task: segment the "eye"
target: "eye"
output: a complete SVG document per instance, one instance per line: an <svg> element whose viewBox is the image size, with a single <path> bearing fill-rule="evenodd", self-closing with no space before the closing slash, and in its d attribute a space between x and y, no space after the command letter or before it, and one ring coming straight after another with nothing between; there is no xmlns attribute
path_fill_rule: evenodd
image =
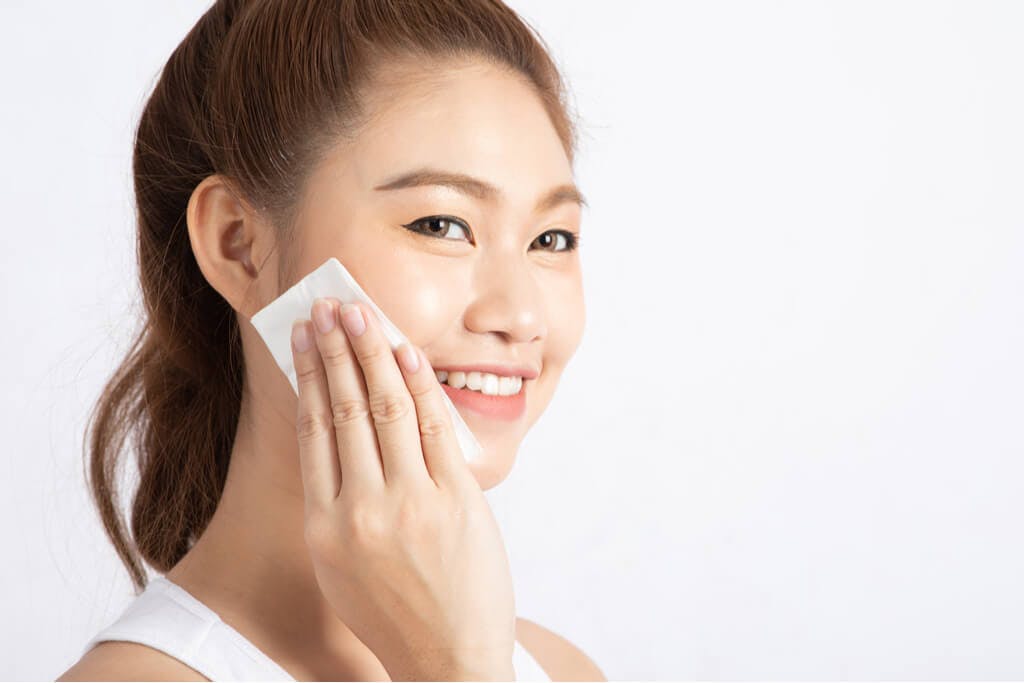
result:
<svg viewBox="0 0 1024 683"><path fill-rule="evenodd" d="M408 224L402 226L414 232L431 236L447 238L453 227L461 229L465 232L467 236L471 234L467 225L460 220L449 216L433 216L418 219Z"/></svg>
<svg viewBox="0 0 1024 683"><path fill-rule="evenodd" d="M564 230L554 230L545 232L534 241L534 244L540 244L542 249L555 252L569 252L578 248L579 240L579 234ZM561 249L553 249L549 248L550 245L559 243L559 241L553 237L546 236L554 236L561 237L565 248Z"/></svg>

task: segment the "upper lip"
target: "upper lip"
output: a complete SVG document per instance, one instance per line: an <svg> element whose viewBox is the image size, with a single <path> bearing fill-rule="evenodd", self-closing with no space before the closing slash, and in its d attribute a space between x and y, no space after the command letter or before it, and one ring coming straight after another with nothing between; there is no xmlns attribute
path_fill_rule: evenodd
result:
<svg viewBox="0 0 1024 683"><path fill-rule="evenodd" d="M540 374L537 370L531 367L523 365L510 365L495 363L481 363L479 364L447 365L443 366L434 365L433 370L438 371L456 372L458 371L467 373L475 371L480 372L485 372L501 376L511 377L512 376L520 376L524 379L535 379Z"/></svg>

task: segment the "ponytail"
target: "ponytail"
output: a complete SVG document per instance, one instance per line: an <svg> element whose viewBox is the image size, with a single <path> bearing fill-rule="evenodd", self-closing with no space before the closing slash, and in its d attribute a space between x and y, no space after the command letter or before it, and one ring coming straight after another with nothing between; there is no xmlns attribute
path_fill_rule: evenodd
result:
<svg viewBox="0 0 1024 683"><path fill-rule="evenodd" d="M205 14L171 56L143 112L137 130L133 161L134 184L137 204L138 256L146 319L125 360L104 389L89 424L89 484L103 523L138 592L147 584L143 560L161 572L169 571L192 545L208 524L223 490L241 399L243 358L234 309L206 282L190 248L185 213L192 190L205 177L216 172L204 138L208 85L240 2L218 2ZM131 507L131 542L126 533L116 485L119 452L130 435L136 453L139 482Z"/></svg>

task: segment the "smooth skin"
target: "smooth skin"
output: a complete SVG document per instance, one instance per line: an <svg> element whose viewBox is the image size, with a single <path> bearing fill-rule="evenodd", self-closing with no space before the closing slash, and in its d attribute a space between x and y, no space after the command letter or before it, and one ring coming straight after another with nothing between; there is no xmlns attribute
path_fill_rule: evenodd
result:
<svg viewBox="0 0 1024 683"><path fill-rule="evenodd" d="M337 614L320 588L305 532L305 505L297 424L298 400L248 318L331 256L337 256L375 302L435 368L464 363L495 362L533 365L540 375L524 382L527 409L521 420L503 421L458 408L484 448L485 457L467 466L482 491L499 484L511 470L520 442L548 405L563 371L581 341L585 318L579 253L567 251L559 230L580 231L581 205L566 200L538 211L537 200L572 181L572 168L542 105L529 83L517 75L483 62L432 64L394 62L378 77L366 103L373 116L354 138L331 149L306 180L287 265L273 227L217 174L206 179L194 191L186 213L192 249L204 276L237 312L245 362L245 388L225 488L212 520L197 542L167 576L201 600L298 680L390 680L381 662ZM205 680L181 662L141 644L112 641L98 644L59 680ZM529 620L516 618L515 636L554 680L606 680L598 668L575 645ZM402 173L425 167L469 175L496 187L497 194L486 194L480 186L427 185L391 190L375 190ZM402 226L439 214L456 218L441 236Z"/></svg>

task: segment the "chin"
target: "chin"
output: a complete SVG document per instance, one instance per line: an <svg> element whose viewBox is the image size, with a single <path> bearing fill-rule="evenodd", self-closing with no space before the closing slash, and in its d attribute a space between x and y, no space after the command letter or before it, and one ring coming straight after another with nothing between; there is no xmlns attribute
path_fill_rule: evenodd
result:
<svg viewBox="0 0 1024 683"><path fill-rule="evenodd" d="M496 458L485 451L484 455L477 460L468 463L470 469L482 490L487 490L500 484L507 476L514 460L514 452L508 458Z"/></svg>

